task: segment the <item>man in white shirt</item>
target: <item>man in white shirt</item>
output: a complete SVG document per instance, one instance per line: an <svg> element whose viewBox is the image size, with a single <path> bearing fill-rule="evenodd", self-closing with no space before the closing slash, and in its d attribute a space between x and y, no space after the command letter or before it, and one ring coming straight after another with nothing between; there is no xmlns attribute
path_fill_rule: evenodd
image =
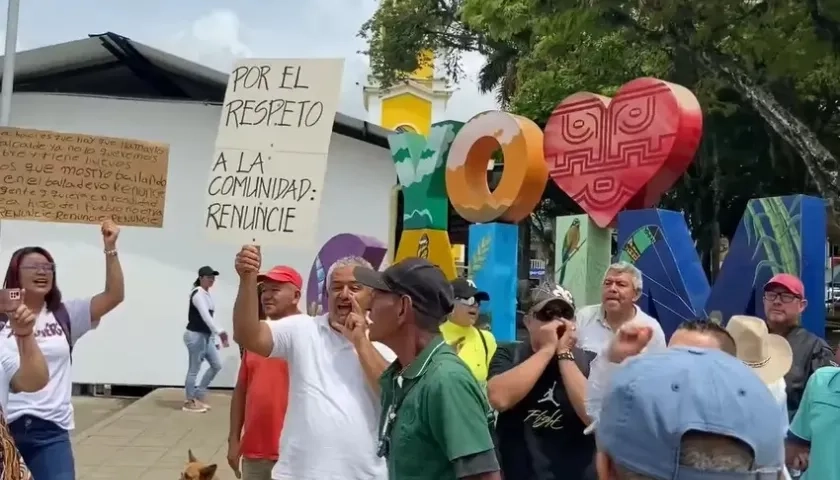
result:
<svg viewBox="0 0 840 480"><path fill-rule="evenodd" d="M651 350L649 346L654 335L653 329L645 323L632 321L624 324L608 344L590 364L590 373L587 384L585 405L587 414L592 421L586 432L593 431L599 419L604 399L615 372L623 365L625 361L638 356L643 352L658 351L662 349ZM696 347L718 349L735 357L737 351L735 341L725 328L710 320L702 318L683 322L671 336L668 347Z"/></svg>
<svg viewBox="0 0 840 480"><path fill-rule="evenodd" d="M372 267L364 259L356 257L341 259L331 266L327 276L328 296L328 314L314 317L302 314L287 317L281 321L260 321L258 317L257 276L261 263L260 247L244 246L237 256L235 266L241 279L233 313L234 339L247 350L261 355L287 359L289 366L290 386L287 414L280 440L279 458L272 472L272 480L384 480L388 477L385 463L376 454L380 410L378 391L379 376L396 357L386 346L368 341L365 313L369 303L371 290L356 281L352 270L357 266Z"/></svg>
<svg viewBox="0 0 840 480"><path fill-rule="evenodd" d="M642 272L637 268L628 262L618 262L608 266L602 286L602 303L581 308L576 313L576 320L578 335L578 347L591 352L600 353L607 347L614 336L624 324L631 321L651 327L653 335L650 341L650 349L665 348L666 344L664 333L657 320L644 313L636 304L642 293Z"/></svg>

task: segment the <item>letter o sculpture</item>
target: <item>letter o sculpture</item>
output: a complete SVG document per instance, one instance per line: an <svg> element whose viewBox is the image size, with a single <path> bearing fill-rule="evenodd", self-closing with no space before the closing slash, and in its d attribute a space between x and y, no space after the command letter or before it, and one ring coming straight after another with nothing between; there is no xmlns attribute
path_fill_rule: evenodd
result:
<svg viewBox="0 0 840 480"><path fill-rule="evenodd" d="M548 180L548 169L543 152L543 133L535 123L525 117L497 111L488 111L477 115L471 119L460 129L449 151L446 168L446 183L447 193L454 208L465 220L475 223L485 223L497 221L509 223L517 223L527 217L539 202ZM501 147L504 159L504 167L501 179L496 189L491 193L487 179L487 166L492 154Z"/></svg>

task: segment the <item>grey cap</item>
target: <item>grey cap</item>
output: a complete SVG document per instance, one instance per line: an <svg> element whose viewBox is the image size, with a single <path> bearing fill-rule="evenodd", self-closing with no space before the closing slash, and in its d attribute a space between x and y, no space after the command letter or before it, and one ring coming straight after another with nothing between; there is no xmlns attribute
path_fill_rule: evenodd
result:
<svg viewBox="0 0 840 480"><path fill-rule="evenodd" d="M533 312L541 310L551 302L562 302L575 310L575 304L574 299L570 291L552 281L545 281L531 289L529 294L528 311Z"/></svg>

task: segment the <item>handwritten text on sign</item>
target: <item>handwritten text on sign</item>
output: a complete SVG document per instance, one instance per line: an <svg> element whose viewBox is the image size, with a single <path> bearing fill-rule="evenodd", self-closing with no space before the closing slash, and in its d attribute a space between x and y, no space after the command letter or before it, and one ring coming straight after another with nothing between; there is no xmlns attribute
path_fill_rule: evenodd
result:
<svg viewBox="0 0 840 480"><path fill-rule="evenodd" d="M162 227L168 163L168 145L124 139L13 128L0 128L0 219L31 220L53 222L98 224L106 219L112 219L120 225Z"/></svg>
<svg viewBox="0 0 840 480"><path fill-rule="evenodd" d="M273 244L294 247L310 246L315 239L329 147L340 91L343 60L264 60L248 59L237 64L229 79L216 142L216 150L206 191L208 199L204 225L214 238L238 244L245 243Z"/></svg>

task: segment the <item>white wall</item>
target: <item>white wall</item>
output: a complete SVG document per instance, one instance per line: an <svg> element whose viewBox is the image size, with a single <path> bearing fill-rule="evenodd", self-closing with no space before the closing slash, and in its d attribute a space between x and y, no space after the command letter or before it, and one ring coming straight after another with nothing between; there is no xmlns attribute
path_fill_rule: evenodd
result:
<svg viewBox="0 0 840 480"><path fill-rule="evenodd" d="M232 264L239 246L211 243L203 234L204 187L208 178L221 107L192 103L172 103L44 94L14 94L12 105L12 126L129 138L170 144L169 170L164 229L127 227L121 230L118 246L126 280L126 301L104 319L98 329L81 339L74 351L73 381L79 383L138 385L184 385L187 356L182 340L187 315L188 295L198 267L208 264L221 272L212 293L216 302L216 318L226 330L231 331L231 310L238 282ZM263 248L264 264L288 264L299 270L306 281L317 249L333 235L346 232L361 233L388 241L390 193L397 177L388 150L336 134L332 136L325 190L322 200L317 243L304 250ZM66 299L100 293L104 284L104 261L100 234L97 226L17 221L3 221L0 233L0 275L4 274L12 251L24 245L42 245L56 257L58 283ZM233 386L238 368L238 348L222 349L223 369L212 386Z"/></svg>

